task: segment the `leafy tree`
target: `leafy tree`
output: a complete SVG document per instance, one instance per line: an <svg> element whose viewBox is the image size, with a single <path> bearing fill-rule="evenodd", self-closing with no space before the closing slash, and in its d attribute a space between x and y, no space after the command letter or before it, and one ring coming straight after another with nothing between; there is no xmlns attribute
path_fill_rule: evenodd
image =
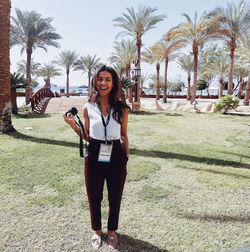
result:
<svg viewBox="0 0 250 252"><path fill-rule="evenodd" d="M65 68L66 72L67 79L66 80L66 97L69 97L69 74L71 69L74 65L78 57L78 56L75 51L68 50L64 50L58 55L56 60L53 63L57 64L62 67Z"/></svg>
<svg viewBox="0 0 250 252"><path fill-rule="evenodd" d="M236 4L232 3L228 4L226 8L219 7L214 10L211 14L216 16L220 15L220 29L217 29L221 36L226 42L226 43L230 49L230 66L229 77L228 94L233 94L233 84L234 62L234 55L237 44L237 40L247 31L249 32L250 18L250 11L249 6L246 5L243 0Z"/></svg>
<svg viewBox="0 0 250 252"><path fill-rule="evenodd" d="M117 63L124 67L125 68L126 76L126 77L130 78L131 66L132 62L135 61L136 57L136 45L134 39L133 41L129 40L123 40L120 42L116 41L114 46L115 52L113 52L111 57L109 59L111 63ZM128 98L129 96L129 100L132 104L132 87L126 89L127 95Z"/></svg>
<svg viewBox="0 0 250 252"><path fill-rule="evenodd" d="M156 42L153 46L147 49L142 53L143 58L142 56L143 61L147 62L151 64L156 63L156 100L159 100L160 98L160 79L159 81L160 75L160 64L163 60L163 56L162 51L161 51L159 46L159 42Z"/></svg>
<svg viewBox="0 0 250 252"><path fill-rule="evenodd" d="M176 94L177 92L181 92L183 87L184 87L184 83L180 82L170 82L169 89L170 92L172 92Z"/></svg>
<svg viewBox="0 0 250 252"><path fill-rule="evenodd" d="M164 20L165 16L163 15L157 15L153 14L155 13L157 9L155 8L147 7L140 5L138 10L136 13L133 7L127 8L126 9L127 13L122 13L122 16L117 18L113 19L113 22L115 22L114 26L120 27L124 30L117 34L117 36L124 35L128 35L136 39L137 53L137 67L140 68L141 54L142 40L142 36L148 31L154 28L157 23ZM140 86L140 80L138 77L137 81L138 85L136 88L135 97L136 95L135 100L139 102L140 100L139 94Z"/></svg>
<svg viewBox="0 0 250 252"><path fill-rule="evenodd" d="M239 103L239 99L236 97L231 96L231 95L228 94L223 97L221 98L220 99L216 104L215 102L215 108L219 111L220 111L224 114L228 111L232 109L236 109L238 107Z"/></svg>
<svg viewBox="0 0 250 252"><path fill-rule="evenodd" d="M88 54L86 55L88 56L82 56L77 60L75 61L73 65L74 65L74 70L80 70L84 72L87 72L88 76L88 82L89 94L91 90L91 88L90 81L92 76L97 68L101 65L100 60L100 58L97 58L97 55L92 56Z"/></svg>
<svg viewBox="0 0 250 252"><path fill-rule="evenodd" d="M16 96L17 98L16 89L19 88L26 88L27 86L27 81L24 75L23 74L14 72L13 75L11 72L10 77L11 96L12 112L14 114L17 114L18 109L17 107Z"/></svg>
<svg viewBox="0 0 250 252"><path fill-rule="evenodd" d="M39 73L39 76L45 77L47 80L46 84L50 84L50 79L56 76L58 76L62 75L61 72L61 70L55 67L56 66L52 63L45 63L39 70L38 75Z"/></svg>
<svg viewBox="0 0 250 252"><path fill-rule="evenodd" d="M37 78L39 75L39 70L41 66L41 64L37 62L36 63L32 57L30 63L30 68L31 84L32 88L34 88L39 85L38 80L37 82ZM26 75L27 70L27 64L25 60L22 60L17 63L17 72L22 73L20 74ZM25 87L29 87L28 85Z"/></svg>
<svg viewBox="0 0 250 252"><path fill-rule="evenodd" d="M199 49L202 49L205 43L211 40L219 37L217 33L217 29L219 17L215 15L213 16L209 16L204 12L198 20L197 14L196 12L193 20L186 14L182 14L186 18L186 22L181 23L177 26L170 29L169 34L170 38L178 39L182 40L183 43L187 44L191 44L192 48L192 51L194 59L194 75L193 80L192 95L190 103L192 104L196 97L196 90L198 71L198 59Z"/></svg>
<svg viewBox="0 0 250 252"><path fill-rule="evenodd" d="M51 18L44 18L38 13L34 11L22 11L16 8L16 14L17 18L11 17L12 22L11 35L12 42L11 43L12 46L17 45L21 45L21 54L25 50L27 54L27 60L26 75L28 86L26 89L26 104L29 103L32 92L31 67L31 58L33 51L37 48L43 48L47 53L47 46L60 47L56 40L61 39L61 36L55 32L55 28L50 23L54 20Z"/></svg>
<svg viewBox="0 0 250 252"><path fill-rule="evenodd" d="M193 72L194 66L194 60L193 60L191 55L184 55L180 57L179 57L177 61L177 62L183 71L184 70L188 75L187 79L188 83L187 96L187 100L190 100L191 98L191 88L190 84L191 80L191 72Z"/></svg>
<svg viewBox="0 0 250 252"><path fill-rule="evenodd" d="M149 89L154 90L152 89L156 89L157 85L157 75L155 74L151 74L149 77ZM163 76L159 76L159 85L161 90L163 89L164 81L164 80Z"/></svg>
<svg viewBox="0 0 250 252"><path fill-rule="evenodd" d="M201 96L202 94L202 90L205 90L206 89L208 84L207 85L207 81L203 79L199 79L197 82L197 90L200 90L201 92Z"/></svg>

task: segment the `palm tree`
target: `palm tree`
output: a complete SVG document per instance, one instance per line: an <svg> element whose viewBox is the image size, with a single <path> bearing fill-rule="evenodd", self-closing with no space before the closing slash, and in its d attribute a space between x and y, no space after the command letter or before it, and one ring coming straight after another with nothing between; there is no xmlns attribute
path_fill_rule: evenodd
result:
<svg viewBox="0 0 250 252"><path fill-rule="evenodd" d="M11 116L11 105L10 82L10 60L9 56L10 40L10 0L0 0L0 32L1 36L0 43L0 81L1 85L0 100L0 134L10 132L15 130L12 125Z"/></svg>
<svg viewBox="0 0 250 252"><path fill-rule="evenodd" d="M157 83L158 79L157 74L150 74L149 77L149 89L155 89L157 87ZM164 81L163 76L159 76L159 85L160 89L163 89Z"/></svg>
<svg viewBox="0 0 250 252"><path fill-rule="evenodd" d="M114 47L115 51L109 59L110 62L113 63L117 62L125 67L126 77L129 78L130 78L131 65L134 60L135 60L136 56L136 46L135 41L127 40L123 40L120 42L115 42L115 46ZM129 102L133 103L132 102L132 90L133 89L129 88L125 90L129 92L130 93L126 96L129 96Z"/></svg>
<svg viewBox="0 0 250 252"><path fill-rule="evenodd" d="M45 63L39 70L39 71L38 75L46 78L46 83L50 84L50 78L54 78L53 77L62 75L61 72L61 70L55 67L56 66L52 63L45 64L47 63Z"/></svg>
<svg viewBox="0 0 250 252"><path fill-rule="evenodd" d="M53 63L57 64L62 67L65 68L66 72L66 97L69 97L69 74L71 69L74 65L78 57L78 56L75 51L65 50L64 50L57 56L57 60L53 61Z"/></svg>
<svg viewBox="0 0 250 252"><path fill-rule="evenodd" d="M113 25L116 26L120 27L124 30L117 34L117 36L123 35L127 35L131 36L136 39L137 53L137 67L140 68L141 53L142 41L142 37L145 33L151 29L153 29L157 23L164 20L165 16L166 15L154 15L154 14L157 9L155 8L147 7L140 5L137 13L134 9L133 7L127 8L126 7L127 13L122 13L122 16L116 18L112 20L117 23ZM138 77L136 81L135 92L135 101L140 103L140 96L139 92L140 88L140 77Z"/></svg>
<svg viewBox="0 0 250 252"><path fill-rule="evenodd" d="M37 86L39 84L36 79L38 77L39 73L39 69L41 66L41 64L36 62L35 63L33 58L31 58L30 65L30 71L31 81L31 85L33 88ZM17 72L21 73L22 74L26 75L27 70L27 64L25 60L22 60L17 63Z"/></svg>
<svg viewBox="0 0 250 252"><path fill-rule="evenodd" d="M227 5L227 8L217 8L210 14L215 15L221 15L220 22L220 27L219 32L221 33L222 37L226 42L230 49L230 66L229 77L228 90L228 94L233 94L233 85L234 63L234 54L237 44L237 40L245 33L243 32L249 31L250 19L250 11L249 6L246 6L243 0L236 5L233 2Z"/></svg>
<svg viewBox="0 0 250 252"><path fill-rule="evenodd" d="M207 65L205 74L206 73L210 73L219 75L219 84L220 82L219 89L219 98L221 98L223 93L224 84L224 77L227 75L229 67L229 58L223 54L221 50L221 55L220 55L217 57L215 57L213 62L209 65Z"/></svg>
<svg viewBox="0 0 250 252"><path fill-rule="evenodd" d="M170 38L179 39L184 43L192 45L192 51L194 59L194 73L193 80L192 95L190 103L192 104L196 97L196 90L197 80L198 70L197 72L198 66L198 57L199 49L201 49L205 43L209 41L220 37L217 32L217 28L218 20L219 19L218 15L209 16L204 12L198 20L196 11L193 22L188 14L183 14L187 21L183 23L181 23L177 26L172 28L169 32Z"/></svg>
<svg viewBox="0 0 250 252"><path fill-rule="evenodd" d="M165 60L165 70L164 79L163 98L163 102L166 103L167 101L167 85L168 87L167 79L168 63L176 58L179 55L175 52L177 51L184 46L184 43L180 40L178 40L170 39L168 35L165 35L165 39L160 43L158 45L159 48L155 50L160 50L158 51L162 52L162 55Z"/></svg>
<svg viewBox="0 0 250 252"><path fill-rule="evenodd" d="M190 100L191 98L191 88L190 84L191 80L191 72L193 72L194 68L194 61L191 55L190 54L188 55L184 55L178 58L177 62L183 71L184 70L188 75L187 79L188 83L187 96L187 100Z"/></svg>
<svg viewBox="0 0 250 252"><path fill-rule="evenodd" d="M236 55L239 57L240 65L242 65L248 68L248 79L246 87L244 100L243 103L244 106L249 106L250 90L250 39L248 34L243 34L243 36L241 36L241 42L240 46L236 49Z"/></svg>
<svg viewBox="0 0 250 252"><path fill-rule="evenodd" d="M239 60L236 60L235 64L235 68L234 70L236 71L234 71L237 77L239 77L239 84L238 91L238 95L237 95L239 99L241 99L243 92L243 78L247 77L248 75L249 70L248 67L244 66L243 62Z"/></svg>
<svg viewBox="0 0 250 252"><path fill-rule="evenodd" d="M91 90L90 82L91 78L95 71L101 63L100 62L100 58L97 58L97 55L92 56L88 54L87 56L81 56L74 64L74 70L81 70L88 73L88 85L89 95Z"/></svg>
<svg viewBox="0 0 250 252"><path fill-rule="evenodd" d="M38 13L34 11L22 11L16 8L16 14L17 18L12 17L12 27L11 31L14 31L11 35L12 39L12 45L21 45L21 53L26 49L27 56L27 60L26 77L28 85L26 92L26 104L30 103L30 98L32 94L31 79L30 66L31 68L31 59L32 53L37 47L44 49L47 53L47 46L59 47L59 45L56 41L62 37L55 32L55 28L51 24L53 18L44 18Z"/></svg>
<svg viewBox="0 0 250 252"><path fill-rule="evenodd" d="M153 46L147 49L142 53L142 60L151 64L157 63L156 64L156 100L159 100L160 98L160 85L159 81L160 73L160 63L164 60L162 52L160 49L160 45L159 47L160 42L156 42Z"/></svg>
<svg viewBox="0 0 250 252"><path fill-rule="evenodd" d="M26 88L27 84L27 82L23 74L22 76L21 73L17 73L15 72L12 74L10 74L10 79L11 95L12 113L15 114L17 114L18 108L17 109L16 96L17 98L16 89L19 88Z"/></svg>

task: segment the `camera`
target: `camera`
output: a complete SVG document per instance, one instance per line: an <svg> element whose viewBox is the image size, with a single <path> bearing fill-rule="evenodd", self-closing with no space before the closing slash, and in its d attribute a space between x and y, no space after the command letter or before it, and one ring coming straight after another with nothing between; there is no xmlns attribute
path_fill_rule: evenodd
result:
<svg viewBox="0 0 250 252"><path fill-rule="evenodd" d="M68 113L70 113L74 116L77 115L78 111L77 108L73 107L71 109L67 111L65 115L67 116Z"/></svg>

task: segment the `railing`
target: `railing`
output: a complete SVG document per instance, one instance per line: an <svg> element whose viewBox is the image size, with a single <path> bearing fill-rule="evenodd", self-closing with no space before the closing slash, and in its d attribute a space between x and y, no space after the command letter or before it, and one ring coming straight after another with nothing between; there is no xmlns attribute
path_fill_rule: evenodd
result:
<svg viewBox="0 0 250 252"><path fill-rule="evenodd" d="M51 90L47 88L42 88L36 92L31 98L30 100L31 104L32 111L34 111L36 107L44 98L49 97L55 97L55 96Z"/></svg>

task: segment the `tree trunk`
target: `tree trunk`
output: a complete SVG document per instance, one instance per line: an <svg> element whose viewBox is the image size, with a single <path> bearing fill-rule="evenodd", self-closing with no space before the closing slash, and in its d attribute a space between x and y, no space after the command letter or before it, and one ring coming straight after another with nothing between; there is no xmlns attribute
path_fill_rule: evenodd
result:
<svg viewBox="0 0 250 252"><path fill-rule="evenodd" d="M196 93L197 77L198 61L198 45L196 44L193 45L194 62L194 73L193 82L192 91L192 95L190 103L192 104L196 98Z"/></svg>
<svg viewBox="0 0 250 252"><path fill-rule="evenodd" d="M141 43L141 38L137 38L136 47L137 45L137 65L136 63L137 68L140 68L141 51L141 47L142 41ZM140 103L140 77L137 77L136 80L135 96L135 101Z"/></svg>
<svg viewBox="0 0 250 252"><path fill-rule="evenodd" d="M223 79L221 76L219 81L220 81L219 95L219 99L222 97L223 93Z"/></svg>
<svg viewBox="0 0 250 252"><path fill-rule="evenodd" d="M240 77L240 81L238 91L238 98L241 99L243 90L243 79L241 75Z"/></svg>
<svg viewBox="0 0 250 252"><path fill-rule="evenodd" d="M26 105L30 103L30 99L32 96L32 86L31 73L30 68L31 70L31 62L32 48L27 48L26 52L27 54L26 71L27 86L26 89Z"/></svg>
<svg viewBox="0 0 250 252"><path fill-rule="evenodd" d="M130 64L126 64L125 73L126 71L126 77L129 78L130 78ZM125 90L126 94L125 92L125 97L126 99L130 96L129 95L128 89L130 88L126 88Z"/></svg>
<svg viewBox="0 0 250 252"><path fill-rule="evenodd" d="M232 39L231 43L230 54L230 67L229 78L228 87L228 91L227 93L231 95L233 94L233 81L234 65L234 53L236 46L236 42Z"/></svg>
<svg viewBox="0 0 250 252"><path fill-rule="evenodd" d="M250 92L250 70L248 74L248 79L246 87L245 95L243 105L245 106L249 106L249 102Z"/></svg>
<svg viewBox="0 0 250 252"><path fill-rule="evenodd" d="M165 70L164 83L163 98L163 102L166 103L167 103L167 87L168 85L167 78L168 62L168 55L165 59Z"/></svg>
<svg viewBox="0 0 250 252"><path fill-rule="evenodd" d="M9 56L10 34L10 0L0 0L0 35L1 33L0 42L0 84L1 88L0 97L0 134L15 131L14 127L12 126L11 115L11 101L10 78L10 60Z"/></svg>
<svg viewBox="0 0 250 252"><path fill-rule="evenodd" d="M69 71L67 68L66 73L67 77L66 82L66 97L69 97Z"/></svg>
<svg viewBox="0 0 250 252"><path fill-rule="evenodd" d="M187 77L188 83L187 97L187 100L190 100L191 98L191 85L190 87L191 77L189 72L188 74L188 79Z"/></svg>
<svg viewBox="0 0 250 252"><path fill-rule="evenodd" d="M92 73L88 72L88 96L90 96L91 92L91 87L92 89L91 84L91 74Z"/></svg>
<svg viewBox="0 0 250 252"><path fill-rule="evenodd" d="M12 112L13 114L17 114L17 110L18 111L16 99L17 99L16 88L11 88L11 98Z"/></svg>
<svg viewBox="0 0 250 252"><path fill-rule="evenodd" d="M156 66L157 76L156 91L156 100L159 100L160 98L160 90L159 75L160 65L158 62Z"/></svg>

